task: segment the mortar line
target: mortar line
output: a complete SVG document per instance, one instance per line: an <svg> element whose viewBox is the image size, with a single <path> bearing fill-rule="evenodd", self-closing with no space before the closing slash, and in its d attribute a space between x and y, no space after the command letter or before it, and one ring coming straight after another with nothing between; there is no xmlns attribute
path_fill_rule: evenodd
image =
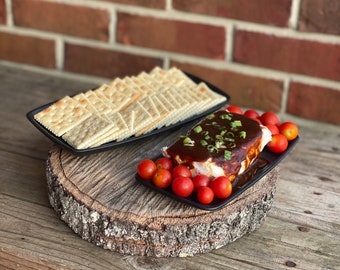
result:
<svg viewBox="0 0 340 270"><path fill-rule="evenodd" d="M172 0L166 0L165 4L166 2L165 10L170 11L168 10L173 10Z"/></svg>
<svg viewBox="0 0 340 270"><path fill-rule="evenodd" d="M116 10L115 7L113 7L109 9L109 17L110 19L108 33L109 36L108 41L109 44L114 44L116 42L117 20Z"/></svg>
<svg viewBox="0 0 340 270"><path fill-rule="evenodd" d="M170 67L171 60L170 59L168 56L165 56L163 59L163 68L165 69L169 69Z"/></svg>
<svg viewBox="0 0 340 270"><path fill-rule="evenodd" d="M282 115L286 113L287 111L287 105L289 93L290 85L290 81L291 83L289 76L287 76L283 81L283 91L282 95L281 106L280 115Z"/></svg>
<svg viewBox="0 0 340 270"><path fill-rule="evenodd" d="M296 30L298 28L299 18L300 8L301 4L301 0L293 0L291 5L291 9L289 21L289 25L292 29Z"/></svg>
<svg viewBox="0 0 340 270"><path fill-rule="evenodd" d="M61 37L57 37L55 40L55 53L56 65L56 69L62 71L64 68L65 50L65 44L62 38Z"/></svg>
<svg viewBox="0 0 340 270"><path fill-rule="evenodd" d="M225 52L226 50L226 61L228 62L232 62L233 60L234 41L234 34L235 28L233 24L230 24L229 27L226 27L225 30L227 32L226 39Z"/></svg>
<svg viewBox="0 0 340 270"><path fill-rule="evenodd" d="M12 1L10 0L5 0L6 12L6 23L8 27L13 27L14 25L14 19L13 14Z"/></svg>

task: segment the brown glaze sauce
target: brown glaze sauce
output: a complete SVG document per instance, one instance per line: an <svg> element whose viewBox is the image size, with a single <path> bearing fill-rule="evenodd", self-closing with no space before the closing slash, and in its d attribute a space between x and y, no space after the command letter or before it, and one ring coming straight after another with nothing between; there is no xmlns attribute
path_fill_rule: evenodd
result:
<svg viewBox="0 0 340 270"><path fill-rule="evenodd" d="M257 148L261 142L262 132L259 123L245 116L228 112L224 110L220 110L208 116L199 123L184 136L178 140L171 146L167 149L167 153L173 158L177 156L186 164L190 166L193 161L203 162L212 157L212 162L221 167L227 172L233 172L238 171L242 161L246 159L248 153L251 148ZM191 143L186 144L185 140L189 141L190 138Z"/></svg>
<svg viewBox="0 0 340 270"><path fill-rule="evenodd" d="M248 183L252 180L253 180L254 176L262 170L267 166L269 165L269 161L268 161L265 159L261 158L257 158L248 168L246 171L241 174L237 176L233 182L233 192L235 192L241 189Z"/></svg>

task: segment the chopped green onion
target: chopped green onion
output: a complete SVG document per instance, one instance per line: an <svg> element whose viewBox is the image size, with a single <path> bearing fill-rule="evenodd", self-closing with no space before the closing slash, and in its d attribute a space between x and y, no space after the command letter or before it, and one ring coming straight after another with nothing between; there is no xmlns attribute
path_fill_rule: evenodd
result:
<svg viewBox="0 0 340 270"><path fill-rule="evenodd" d="M236 147L236 143L232 142L228 144L227 147L230 148L235 148Z"/></svg>
<svg viewBox="0 0 340 270"><path fill-rule="evenodd" d="M232 118L230 114L223 114L221 115L220 116L221 119L231 120Z"/></svg>
<svg viewBox="0 0 340 270"><path fill-rule="evenodd" d="M225 135L227 131L226 130L222 130L220 133L221 136L224 136Z"/></svg>
<svg viewBox="0 0 340 270"><path fill-rule="evenodd" d="M242 126L242 124L240 120L236 120L230 123L232 127L237 127Z"/></svg>
<svg viewBox="0 0 340 270"><path fill-rule="evenodd" d="M208 135L207 135L203 138L206 140L208 140L212 138Z"/></svg>
<svg viewBox="0 0 340 270"><path fill-rule="evenodd" d="M206 117L206 118L210 120L214 118L215 116L215 114L213 113L209 115Z"/></svg>
<svg viewBox="0 0 340 270"><path fill-rule="evenodd" d="M183 140L183 145L186 146L194 146L195 142L196 141L191 140L191 138L187 137Z"/></svg>
<svg viewBox="0 0 340 270"><path fill-rule="evenodd" d="M216 141L215 145L217 149L218 148L226 148L226 147L223 142L224 141Z"/></svg>
<svg viewBox="0 0 340 270"><path fill-rule="evenodd" d="M204 140L200 140L202 141L200 142L202 146L204 146L208 145L208 142Z"/></svg>
<svg viewBox="0 0 340 270"><path fill-rule="evenodd" d="M183 141L183 143L187 143L191 141L192 140L188 137L185 137Z"/></svg>
<svg viewBox="0 0 340 270"><path fill-rule="evenodd" d="M233 142L236 140L234 138L230 138L226 137L225 139L224 137L224 140L229 142Z"/></svg>
<svg viewBox="0 0 340 270"><path fill-rule="evenodd" d="M236 120L230 123L231 127L231 129L236 129L237 127L241 127L242 125L241 121L240 120Z"/></svg>
<svg viewBox="0 0 340 270"><path fill-rule="evenodd" d="M239 134L241 138L245 139L246 137L246 131L241 131Z"/></svg>
<svg viewBox="0 0 340 270"><path fill-rule="evenodd" d="M223 136L218 134L215 136L216 140L222 141L223 140Z"/></svg>
<svg viewBox="0 0 340 270"><path fill-rule="evenodd" d="M197 134L198 133L202 132L203 128L202 130L202 127L199 125L195 127L194 130Z"/></svg>
<svg viewBox="0 0 340 270"><path fill-rule="evenodd" d="M217 150L216 146L210 145L209 144L207 148L209 152L217 152Z"/></svg>
<svg viewBox="0 0 340 270"><path fill-rule="evenodd" d="M231 160L232 155L230 154L232 154L231 151L227 150L225 150L224 153L224 159L227 160Z"/></svg>
<svg viewBox="0 0 340 270"><path fill-rule="evenodd" d="M206 136L207 134L208 136L209 132L205 130L205 131L202 132L202 135Z"/></svg>

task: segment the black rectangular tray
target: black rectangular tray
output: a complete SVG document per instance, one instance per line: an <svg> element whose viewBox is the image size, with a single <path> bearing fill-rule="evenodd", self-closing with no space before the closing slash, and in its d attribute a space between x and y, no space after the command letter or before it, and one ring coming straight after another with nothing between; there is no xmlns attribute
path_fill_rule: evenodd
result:
<svg viewBox="0 0 340 270"><path fill-rule="evenodd" d="M231 97L226 93L210 83L200 78L188 73L184 73L196 83L203 82L207 84L209 88L215 92L220 94L226 97L226 100L208 110L204 112L187 119L166 127L164 127L136 137L132 136L124 140L120 141L114 141L106 143L96 147L84 149L77 149L72 146L60 137L55 135L41 124L35 120L34 115L38 113L53 104L55 101L49 103L39 107L27 113L27 117L30 122L40 131L51 140L59 145L65 149L76 155L83 155L95 153L112 149L118 146L139 140L170 130L180 127L185 124L195 121L217 110L228 103Z"/></svg>
<svg viewBox="0 0 340 270"><path fill-rule="evenodd" d="M291 142L290 140L288 147L285 152L278 154L272 152L265 147L263 151L260 154L257 160L244 172L234 179L233 184L233 190L231 196L225 199L214 199L211 203L206 205L199 203L196 197L196 192L193 192L190 196L185 198L177 196L172 192L171 187L165 189L159 188L154 185L151 180L144 180L136 174L137 181L143 185L172 198L176 200L201 209L211 211L217 210L223 207L230 202L236 198L257 182L267 174L279 164L291 151L298 142L299 140L299 136ZM246 179L242 185L242 179ZM155 160L161 156L159 156L154 159Z"/></svg>

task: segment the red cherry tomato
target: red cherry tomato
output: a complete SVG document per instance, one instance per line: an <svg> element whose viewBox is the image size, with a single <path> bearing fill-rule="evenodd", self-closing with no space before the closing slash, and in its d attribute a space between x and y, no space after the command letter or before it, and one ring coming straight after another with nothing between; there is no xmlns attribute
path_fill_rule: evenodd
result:
<svg viewBox="0 0 340 270"><path fill-rule="evenodd" d="M272 124L277 126L281 123L280 122L276 114L272 112L268 111L269 112L265 112L260 116L260 120L263 125Z"/></svg>
<svg viewBox="0 0 340 270"><path fill-rule="evenodd" d="M209 187L207 186L203 186L205 187L201 187L198 191L197 196L198 201L202 204L208 204L212 202L214 198L214 194L213 190Z"/></svg>
<svg viewBox="0 0 340 270"><path fill-rule="evenodd" d="M172 172L173 176L173 178L175 178L181 176L191 178L191 172L189 168L187 166L183 165L179 165L175 166Z"/></svg>
<svg viewBox="0 0 340 270"><path fill-rule="evenodd" d="M286 137L284 135L280 134L276 134L272 136L272 140L267 144L268 149L273 152L276 153L281 153L285 151L287 149L288 145L288 141Z"/></svg>
<svg viewBox="0 0 340 270"><path fill-rule="evenodd" d="M230 112L239 114L243 114L242 109L239 107L235 105L229 105L227 108L228 111Z"/></svg>
<svg viewBox="0 0 340 270"><path fill-rule="evenodd" d="M155 163L156 163L157 169L161 169L162 168L167 170L172 171L173 167L173 162L170 158L164 157L157 159Z"/></svg>
<svg viewBox="0 0 340 270"><path fill-rule="evenodd" d="M170 171L162 168L157 170L152 179L153 184L157 187L162 188L166 188L171 185L172 179L172 175Z"/></svg>
<svg viewBox="0 0 340 270"><path fill-rule="evenodd" d="M216 198L220 198L222 199L226 198L230 196L232 192L232 185L228 178L224 176L220 176L211 181L210 183L210 187L213 191Z"/></svg>
<svg viewBox="0 0 340 270"><path fill-rule="evenodd" d="M145 159L140 162L137 167L137 172L139 176L143 179L147 180L152 178L156 172L156 166L155 162L149 159Z"/></svg>
<svg viewBox="0 0 340 270"><path fill-rule="evenodd" d="M180 176L175 178L174 179L172 183L172 190L174 193L176 195L180 197L187 197L193 192L194 186L194 185L191 179L187 177Z"/></svg>
<svg viewBox="0 0 340 270"><path fill-rule="evenodd" d="M192 180L194 185L194 191L198 192L198 191L201 187L205 187L209 185L210 181L209 177L207 175L201 174L196 175Z"/></svg>
<svg viewBox="0 0 340 270"><path fill-rule="evenodd" d="M270 131L272 135L279 134L279 130L277 126L272 124L267 124L266 126Z"/></svg>
<svg viewBox="0 0 340 270"><path fill-rule="evenodd" d="M258 112L254 110L250 109L249 109L245 111L244 114L246 116L253 119L256 119L260 116Z"/></svg>
<svg viewBox="0 0 340 270"><path fill-rule="evenodd" d="M279 132L286 137L288 141L293 140L297 137L299 132L296 124L292 122L283 122L279 127Z"/></svg>

